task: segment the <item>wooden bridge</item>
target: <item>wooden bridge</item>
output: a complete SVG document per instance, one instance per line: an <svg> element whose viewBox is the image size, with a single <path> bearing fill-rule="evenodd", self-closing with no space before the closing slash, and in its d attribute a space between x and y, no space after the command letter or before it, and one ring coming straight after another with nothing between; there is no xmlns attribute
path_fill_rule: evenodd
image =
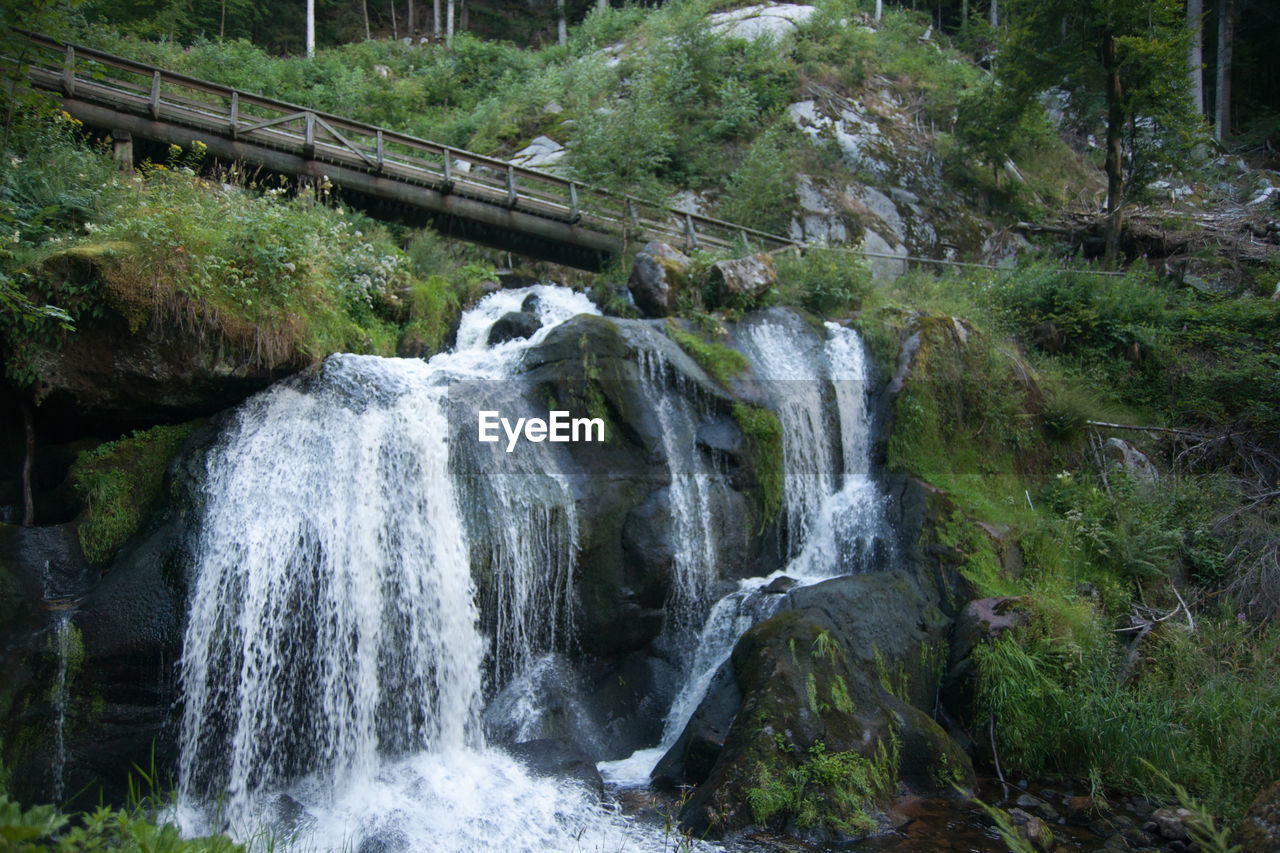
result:
<svg viewBox="0 0 1280 853"><path fill-rule="evenodd" d="M798 245L790 239L600 189L493 158L186 76L97 50L27 32L29 77L34 87L60 93L64 110L88 126L126 138L187 147L201 140L213 156L304 180L331 183L347 202L381 218L433 225L447 235L585 269L599 269L608 259L648 240L658 239L684 248L725 249L744 244L767 251Z"/></svg>

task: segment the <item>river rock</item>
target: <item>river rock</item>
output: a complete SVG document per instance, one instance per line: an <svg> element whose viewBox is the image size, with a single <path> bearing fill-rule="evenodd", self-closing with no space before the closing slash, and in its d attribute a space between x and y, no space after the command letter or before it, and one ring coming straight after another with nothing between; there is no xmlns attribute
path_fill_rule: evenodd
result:
<svg viewBox="0 0 1280 853"><path fill-rule="evenodd" d="M576 779L599 797L604 795L604 783L591 756L563 741L555 739L540 739L515 744L506 748L509 753L537 775Z"/></svg>
<svg viewBox="0 0 1280 853"><path fill-rule="evenodd" d="M1280 853L1280 781L1276 781L1262 789L1251 805L1232 838L1233 843L1237 844L1245 851L1252 853Z"/></svg>
<svg viewBox="0 0 1280 853"><path fill-rule="evenodd" d="M1157 831L1164 839L1186 841L1190 839L1190 834L1185 822L1192 814L1185 808L1164 807L1156 810L1151 816L1151 822L1155 823Z"/></svg>
<svg viewBox="0 0 1280 853"><path fill-rule="evenodd" d="M773 258L765 253L759 253L748 257L716 262L711 268L711 283L717 290L719 302L724 305L753 306L777 283L777 271Z"/></svg>
<svg viewBox="0 0 1280 853"><path fill-rule="evenodd" d="M665 317L671 315L676 309L675 295L685 286L690 259L685 255L668 244L653 240L644 246L634 259L628 285L636 305L646 317Z"/></svg>
<svg viewBox="0 0 1280 853"><path fill-rule="evenodd" d="M517 339L530 337L537 332L541 325L540 321L535 314L523 310L519 312L507 312L492 325L489 332L487 343L491 346Z"/></svg>

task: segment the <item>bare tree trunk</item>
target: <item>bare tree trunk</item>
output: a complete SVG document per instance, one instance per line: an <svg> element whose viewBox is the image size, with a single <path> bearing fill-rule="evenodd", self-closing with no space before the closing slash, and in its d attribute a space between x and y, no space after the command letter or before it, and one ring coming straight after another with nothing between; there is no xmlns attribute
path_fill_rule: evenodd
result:
<svg viewBox="0 0 1280 853"><path fill-rule="evenodd" d="M1189 32L1188 69L1191 84L1190 91L1192 106L1198 116L1204 115L1203 77L1202 73L1203 57L1203 0L1187 0L1187 24Z"/></svg>
<svg viewBox="0 0 1280 853"><path fill-rule="evenodd" d="M371 39L371 33L367 2L369 0L362 0L362 9L366 42Z"/></svg>
<svg viewBox="0 0 1280 853"><path fill-rule="evenodd" d="M454 32L455 0L446 0L446 17L445 40L447 46L451 46Z"/></svg>
<svg viewBox="0 0 1280 853"><path fill-rule="evenodd" d="M393 40L398 39L398 35L394 0L390 0L390 8Z"/></svg>
<svg viewBox="0 0 1280 853"><path fill-rule="evenodd" d="M1106 149L1105 169L1108 181L1106 249L1107 262L1112 263L1118 258L1120 236L1122 228L1123 166L1123 134L1124 118L1123 95L1116 41L1114 35L1108 35L1103 45L1103 64L1107 74L1106 100L1107 104Z"/></svg>
<svg viewBox="0 0 1280 853"><path fill-rule="evenodd" d="M567 43L567 27L565 5L565 0L557 0L557 7L558 21L557 26L558 44L562 46Z"/></svg>
<svg viewBox="0 0 1280 853"><path fill-rule="evenodd" d="M469 7L466 0L458 0L459 8L458 16L459 18L458 29L465 32L469 26Z"/></svg>
<svg viewBox="0 0 1280 853"><path fill-rule="evenodd" d="M989 10L989 25L994 29L999 26L999 19L998 0L991 0Z"/></svg>
<svg viewBox="0 0 1280 853"><path fill-rule="evenodd" d="M407 0L407 24L406 26L407 34L411 36L415 30L415 10L413 0Z"/></svg>
<svg viewBox="0 0 1280 853"><path fill-rule="evenodd" d="M219 40L223 40L225 36L225 27L226 5L225 0L222 0L220 8L220 21Z"/></svg>
<svg viewBox="0 0 1280 853"><path fill-rule="evenodd" d="M1218 9L1218 48L1215 105L1215 138L1221 142L1231 135L1231 79L1235 18L1235 0L1219 0Z"/></svg>
<svg viewBox="0 0 1280 853"><path fill-rule="evenodd" d="M442 33L442 21L440 0L433 0L433 36L438 39Z"/></svg>
<svg viewBox="0 0 1280 853"><path fill-rule="evenodd" d="M603 11L609 8L609 0L598 0L597 4L597 8L599 11Z"/></svg>
<svg viewBox="0 0 1280 853"><path fill-rule="evenodd" d="M876 0L875 6L874 17L874 21L880 21L882 16L882 0Z"/></svg>
<svg viewBox="0 0 1280 853"><path fill-rule="evenodd" d="M314 56L315 50L315 0L307 0L306 9L306 56L310 57Z"/></svg>
<svg viewBox="0 0 1280 853"><path fill-rule="evenodd" d="M23 527L30 527L34 525L34 506L31 483L34 464L35 442L33 418L29 402L23 401L22 406L25 440L25 449L22 469L21 482L24 511L23 522Z"/></svg>

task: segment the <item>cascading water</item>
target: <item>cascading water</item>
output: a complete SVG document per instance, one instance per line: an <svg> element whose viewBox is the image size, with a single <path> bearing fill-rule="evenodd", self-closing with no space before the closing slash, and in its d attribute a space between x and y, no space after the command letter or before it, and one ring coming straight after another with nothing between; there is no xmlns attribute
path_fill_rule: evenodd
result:
<svg viewBox="0 0 1280 853"><path fill-rule="evenodd" d="M821 350L805 346L812 336L791 327L804 321L790 313L762 318L746 326L741 335L741 348L750 361L753 375L765 385L782 428L784 481L783 528L787 559L798 554L818 517L823 502L834 490L836 472L834 468L832 430L826 402L827 388Z"/></svg>
<svg viewBox="0 0 1280 853"><path fill-rule="evenodd" d="M670 634L694 631L705 617L708 589L718 576L718 548L710 507L712 489L716 487L712 471L696 443L697 424L688 406L683 401L689 389L669 386L668 366L659 352L641 350L639 360L646 398L652 401L661 430L663 449L670 475L669 502L671 512L674 573L671 598L666 609Z"/></svg>
<svg viewBox="0 0 1280 853"><path fill-rule="evenodd" d="M870 449L871 427L868 406L869 377L864 347L857 332L833 323L826 324L827 341L823 349L796 347L807 336L788 330L786 323L803 321L786 314L779 321L766 320L748 328L743 343L756 377L766 381L783 429L786 521L790 527L793 558L783 570L770 577L744 579L737 590L716 601L704 623L686 677L666 717L661 742L621 760L600 764L601 775L620 789L646 785L654 766L678 739L742 634L752 625L772 615L782 598L761 589L781 574L806 584L869 568L877 545L888 547L880 490L871 477ZM834 437L823 404L829 386L836 401L838 433ZM835 471L833 450L839 448L842 465Z"/></svg>
<svg viewBox="0 0 1280 853"><path fill-rule="evenodd" d="M53 634L58 663L52 695L52 700L54 715L54 745L51 764L52 788L52 799L54 803L62 803L65 793L65 779L66 755L65 736L68 674L70 645L72 627L70 619L70 611L64 609L56 612L53 619Z"/></svg>
<svg viewBox="0 0 1280 853"><path fill-rule="evenodd" d="M349 847L406 850L620 848L651 832L603 808L577 783L533 777L509 756L486 747L480 722L486 656L499 682L532 664L569 632L576 524L565 464L547 445L534 454L488 454L473 441L475 420L466 420L467 442L450 430L451 407L519 403L511 382L521 356L559 321L597 310L582 296L557 288L537 287L491 294L463 318L455 351L426 362L355 356L331 356L316 373L271 388L242 405L209 457L204 510L181 668L183 703L177 817L189 833L222 827L244 837L266 827L303 848ZM530 339L487 346L488 327L533 295L543 328ZM491 622L496 646L486 650L481 621Z"/></svg>

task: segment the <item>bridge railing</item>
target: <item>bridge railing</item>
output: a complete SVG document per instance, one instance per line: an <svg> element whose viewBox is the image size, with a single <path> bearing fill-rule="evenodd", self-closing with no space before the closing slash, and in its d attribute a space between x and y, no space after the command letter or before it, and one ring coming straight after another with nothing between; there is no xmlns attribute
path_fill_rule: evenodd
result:
<svg viewBox="0 0 1280 853"><path fill-rule="evenodd" d="M115 110L328 163L574 225L637 242L660 239L690 248L724 249L744 245L769 251L799 245L793 240L710 217L619 194L498 159L195 78L80 45L65 43L36 33L23 33L32 51L27 58L30 79L35 86Z"/></svg>

